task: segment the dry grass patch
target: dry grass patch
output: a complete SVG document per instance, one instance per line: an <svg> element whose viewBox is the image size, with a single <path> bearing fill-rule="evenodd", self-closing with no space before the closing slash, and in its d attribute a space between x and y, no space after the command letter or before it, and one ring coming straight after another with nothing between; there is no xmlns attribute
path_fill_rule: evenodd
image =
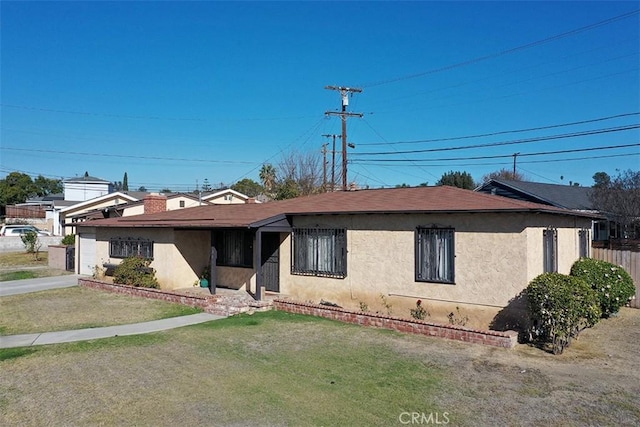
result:
<svg viewBox="0 0 640 427"><path fill-rule="evenodd" d="M0 300L2 307L0 314L0 334L7 335L32 333L108 326L147 321L201 312L201 310L167 302L134 297L78 287L59 289L4 297Z"/></svg>
<svg viewBox="0 0 640 427"><path fill-rule="evenodd" d="M584 334L559 357L525 345L509 350L361 327L311 317L279 312L244 315L156 334L14 350L10 355L0 350L0 371L0 423L7 425L135 425L172 426L176 425L265 426L307 425L402 426L399 417L402 412L439 413L441 423L445 411L451 425L516 425L521 426L640 425L640 310L624 309L619 317L604 320Z"/></svg>
<svg viewBox="0 0 640 427"><path fill-rule="evenodd" d="M40 252L38 255L38 260L34 260L34 255L26 252L9 252L5 253L0 253L0 269L7 269L13 267L35 267L39 266L46 267L48 264L48 252Z"/></svg>

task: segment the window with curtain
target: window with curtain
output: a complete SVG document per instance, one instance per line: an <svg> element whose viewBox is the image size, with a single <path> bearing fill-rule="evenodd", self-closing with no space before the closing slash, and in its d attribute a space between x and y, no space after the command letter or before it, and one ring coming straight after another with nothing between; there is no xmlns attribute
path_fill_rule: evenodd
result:
<svg viewBox="0 0 640 427"><path fill-rule="evenodd" d="M415 257L416 267L416 281L447 283L454 283L455 275L454 261L455 257L454 246L454 229L450 228L418 228L416 232L416 253Z"/></svg>
<svg viewBox="0 0 640 427"><path fill-rule="evenodd" d="M109 256L112 258L126 258L134 256L142 257L148 259L153 259L153 241L145 239L125 238L111 238L109 241Z"/></svg>
<svg viewBox="0 0 640 427"><path fill-rule="evenodd" d="M346 229L298 228L293 230L292 260L291 273L296 274L346 278Z"/></svg>
<svg viewBox="0 0 640 427"><path fill-rule="evenodd" d="M240 267L253 268L253 233L246 230L223 230L215 233L214 239L217 252L217 258L216 265L221 266Z"/></svg>
<svg viewBox="0 0 640 427"><path fill-rule="evenodd" d="M557 267L558 263L557 256L557 229L553 228L548 228L543 231L543 268L545 273L552 272L557 272Z"/></svg>

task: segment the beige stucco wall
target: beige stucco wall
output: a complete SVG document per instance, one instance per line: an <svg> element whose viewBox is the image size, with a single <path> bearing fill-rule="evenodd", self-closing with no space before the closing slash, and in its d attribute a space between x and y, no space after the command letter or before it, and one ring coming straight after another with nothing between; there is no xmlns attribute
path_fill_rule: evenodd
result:
<svg viewBox="0 0 640 427"><path fill-rule="evenodd" d="M577 231L574 220L552 215L540 222L538 216L518 214L443 214L439 215L373 215L318 217L300 217L293 219L296 227L343 227L347 229L347 276L341 279L294 275L290 273L290 238L286 239L281 249L281 293L299 300L317 302L327 300L352 309L366 303L370 311L388 312L384 304L392 304L392 314L407 315L418 299L424 300L434 320L447 321L447 315L459 306L461 316L469 316L469 324L486 327L502 308L511 304L517 309L521 306L521 301L510 301L525 288L531 279L542 272L542 229L550 223L559 229L558 248L560 255L561 272L567 271L578 256ZM455 231L455 284L415 282L415 230L417 226L453 227Z"/></svg>
<svg viewBox="0 0 640 427"><path fill-rule="evenodd" d="M150 266L156 270L156 276L162 289L171 289L191 287L199 277L203 269L209 263L210 245L210 231L202 230L145 229L141 228L131 229L109 228L97 228L96 233L96 265L102 265L106 263L119 264L122 259L109 257L109 238L124 237L149 239L154 241L154 258Z"/></svg>
<svg viewBox="0 0 640 427"><path fill-rule="evenodd" d="M198 202L198 201L188 197L175 197L167 199L167 210L175 210L188 208L192 207L196 207L202 205L208 205L208 202ZM136 215L144 214L144 205L145 204L141 203L136 205L125 208L123 214L124 217ZM183 201L185 205L181 208L180 204L181 201Z"/></svg>
<svg viewBox="0 0 640 427"><path fill-rule="evenodd" d="M217 197L205 199L208 203L217 204L242 204L246 203L246 200L235 195L228 195L224 194L226 195L221 195ZM233 197L228 197L231 196Z"/></svg>

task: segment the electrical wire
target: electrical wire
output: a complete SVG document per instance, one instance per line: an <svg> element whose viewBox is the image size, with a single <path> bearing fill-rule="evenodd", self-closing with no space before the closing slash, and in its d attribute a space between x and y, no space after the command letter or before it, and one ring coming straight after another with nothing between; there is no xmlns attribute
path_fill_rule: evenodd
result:
<svg viewBox="0 0 640 427"><path fill-rule="evenodd" d="M640 115L640 112L634 112L632 113L626 113L592 119L578 121L552 125L542 126L530 128L511 130L493 132L481 134L470 135L444 138L426 139L407 141L384 142L368 143L358 143L358 146L392 145L401 144L410 144L434 142L440 142L457 140L478 138L502 135L506 134L527 132L557 128L597 122L633 116Z"/></svg>
<svg viewBox="0 0 640 427"><path fill-rule="evenodd" d="M422 72L367 84L358 85L363 88L369 88L421 77L428 75L463 67L484 61L535 47L570 36L584 32L628 18L638 14L640 10L636 10L585 26L529 43L512 48L463 61L458 63Z"/></svg>
<svg viewBox="0 0 640 427"><path fill-rule="evenodd" d="M471 157L444 158L436 159L414 159L410 160L402 159L375 159L369 160L369 162L392 163L417 162L449 161L464 160L469 160L492 159L513 157L515 154L509 154L507 155L479 156ZM631 147L640 146L640 143L634 143L630 144L625 144L612 146L598 147L564 150L530 153L518 153L517 156L522 157L569 153L604 150ZM352 162L357 163L357 159Z"/></svg>

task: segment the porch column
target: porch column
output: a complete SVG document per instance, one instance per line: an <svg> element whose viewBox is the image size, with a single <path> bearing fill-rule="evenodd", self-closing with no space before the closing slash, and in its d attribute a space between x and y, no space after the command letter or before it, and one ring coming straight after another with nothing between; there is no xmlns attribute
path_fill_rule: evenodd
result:
<svg viewBox="0 0 640 427"><path fill-rule="evenodd" d="M256 300L261 301L264 297L263 287L262 266L262 229L259 228L256 233L256 249L255 253L256 259L255 258L256 266L256 291L255 296Z"/></svg>
<svg viewBox="0 0 640 427"><path fill-rule="evenodd" d="M217 250L214 245L213 234L212 232L212 240L210 256L210 270L209 285L209 289L211 294L216 294L217 276L217 270L216 266L217 260Z"/></svg>

